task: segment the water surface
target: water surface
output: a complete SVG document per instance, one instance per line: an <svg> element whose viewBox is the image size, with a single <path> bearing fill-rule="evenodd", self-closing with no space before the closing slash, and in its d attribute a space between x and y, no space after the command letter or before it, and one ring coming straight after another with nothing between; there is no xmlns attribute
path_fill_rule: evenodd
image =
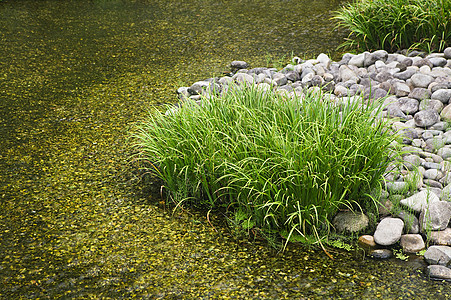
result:
<svg viewBox="0 0 451 300"><path fill-rule="evenodd" d="M351 254L333 252L335 260L330 260L321 251L290 245L286 253L276 253L264 243L233 236L217 217L211 215L212 227L204 214L187 209L172 215L155 189L150 188L129 158L132 153L127 138L132 124L144 118L150 105L175 101L174 88L208 77L220 75L232 60L245 60L253 66L276 65L285 55L284 63L292 54L304 57L313 57L322 52L337 56L335 50L346 33L335 30L330 11L338 8L341 1L201 1L158 1L97 0L57 1L5 0L0 2L0 299L110 298L117 299L142 298L146 299L251 298L360 298L432 297L443 299L450 297L449 285L430 281L422 275L423 262L414 259L408 264L397 261L376 262Z"/></svg>

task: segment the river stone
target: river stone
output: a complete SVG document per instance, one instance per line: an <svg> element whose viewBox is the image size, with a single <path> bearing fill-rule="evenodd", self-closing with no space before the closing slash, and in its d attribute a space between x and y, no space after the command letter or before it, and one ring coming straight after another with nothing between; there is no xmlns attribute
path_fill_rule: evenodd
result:
<svg viewBox="0 0 451 300"><path fill-rule="evenodd" d="M425 244L423 239L421 235L419 234L405 234L401 236L400 244L403 249L403 252L408 253L415 253L425 249Z"/></svg>
<svg viewBox="0 0 451 300"><path fill-rule="evenodd" d="M426 190L424 190L413 195L400 201L401 204L417 212L422 212L423 208L427 207L430 203L432 203L440 201L438 197L438 196L433 193Z"/></svg>
<svg viewBox="0 0 451 300"><path fill-rule="evenodd" d="M377 244L385 246L392 245L396 243L401 237L404 225L404 223L401 219L397 218L387 217L380 221L380 222L377 226L376 230L374 234L374 239Z"/></svg>
<svg viewBox="0 0 451 300"><path fill-rule="evenodd" d="M398 99L398 104L401 110L406 114L412 115L416 113L419 109L419 102L418 100L406 97L403 97Z"/></svg>
<svg viewBox="0 0 451 300"><path fill-rule="evenodd" d="M388 117L393 118L397 118L406 119L407 117L404 113L399 107L399 105L395 104L390 104L387 108L387 113Z"/></svg>
<svg viewBox="0 0 451 300"><path fill-rule="evenodd" d="M430 233L430 237L432 244L438 245L451 246L451 227L450 229L449 227L442 231L433 231Z"/></svg>
<svg viewBox="0 0 451 300"><path fill-rule="evenodd" d="M430 246L427 250L424 255L424 258L428 264L434 265L438 265L449 266L451 261L451 247L447 246Z"/></svg>
<svg viewBox="0 0 451 300"><path fill-rule="evenodd" d="M369 253L370 257L374 258L375 259L388 259L392 257L393 256L393 252L391 250L387 249L377 249L373 250Z"/></svg>
<svg viewBox="0 0 451 300"><path fill-rule="evenodd" d="M406 81L406 80L411 78L415 73L416 75L416 70L412 68L413 69L409 69L409 68L405 70L405 71L397 73L394 74L394 77L401 80Z"/></svg>
<svg viewBox="0 0 451 300"><path fill-rule="evenodd" d="M249 66L250 65L246 62L242 61L232 61L230 66L231 66L232 69L247 69Z"/></svg>
<svg viewBox="0 0 451 300"><path fill-rule="evenodd" d="M365 53L362 53L355 55L349 60L348 65L352 65L358 67L362 67L364 66L364 62L365 56L368 52L363 52Z"/></svg>
<svg viewBox="0 0 451 300"><path fill-rule="evenodd" d="M426 99L421 101L419 106L419 110L425 110L430 109L435 111L438 113L440 113L443 109L444 105L441 101L437 100ZM443 123L446 124L446 123L447 122ZM435 124L434 125L435 127Z"/></svg>
<svg viewBox="0 0 451 300"><path fill-rule="evenodd" d="M451 122L451 104L443 108L443 109L440 114L440 116L442 120L447 122Z"/></svg>
<svg viewBox="0 0 451 300"><path fill-rule="evenodd" d="M252 85L254 82L254 77L248 74L244 73L236 73L236 74L232 76L232 80L233 78L237 83L247 85Z"/></svg>
<svg viewBox="0 0 451 300"><path fill-rule="evenodd" d="M366 250L370 250L376 247L376 243L374 241L374 237L370 235L363 235L359 237L358 241L358 245L362 248Z"/></svg>
<svg viewBox="0 0 451 300"><path fill-rule="evenodd" d="M395 181L397 182L386 182L385 186L386 186L387 191L394 194L400 194L405 193L408 189L408 183L406 182L401 182Z"/></svg>
<svg viewBox="0 0 451 300"><path fill-rule="evenodd" d="M419 221L417 217L415 215L405 211L402 211L398 213L397 217L398 217L403 220L404 224L404 231L410 234L416 234L420 232Z"/></svg>
<svg viewBox="0 0 451 300"><path fill-rule="evenodd" d="M428 89L424 88L414 88L407 97L412 98L419 100L430 99L431 97L431 93Z"/></svg>
<svg viewBox="0 0 451 300"><path fill-rule="evenodd" d="M364 214L360 212L354 212L349 211L345 212L338 212L333 221L333 225L338 232L348 232L352 233L360 231L364 229L368 226L369 221L368 217Z"/></svg>
<svg viewBox="0 0 451 300"><path fill-rule="evenodd" d="M451 202L443 201L437 201L439 202L430 203L429 206L425 207L421 213L419 218L420 224L420 228L423 233L429 230L443 230L448 227L449 222L451 218Z"/></svg>
<svg viewBox="0 0 451 300"><path fill-rule="evenodd" d="M345 81L351 80L357 83L359 82L359 78L358 77L354 71L350 69L350 67L346 65L341 65L339 69L339 76L342 82L347 82Z"/></svg>
<svg viewBox="0 0 451 300"><path fill-rule="evenodd" d="M416 126L421 127L427 127L431 126L440 121L440 115L434 110L424 110L416 113L414 117L415 123Z"/></svg>
<svg viewBox="0 0 451 300"><path fill-rule="evenodd" d="M437 169L427 169L423 175L425 179L427 179L436 180L436 181L440 179L444 176L442 172Z"/></svg>
<svg viewBox="0 0 451 300"><path fill-rule="evenodd" d="M391 85L393 85L395 95L398 97L404 97L409 95L411 91L409 86L405 83L401 82L395 82Z"/></svg>
<svg viewBox="0 0 451 300"><path fill-rule="evenodd" d="M427 88L428 87L430 83L434 81L434 79L432 76L424 74L418 73L414 74L410 79L411 79L412 83L415 87Z"/></svg>
<svg viewBox="0 0 451 300"><path fill-rule="evenodd" d="M447 103L450 101L451 97L451 89L438 89L431 95L431 99L433 99L441 101L443 103Z"/></svg>
<svg viewBox="0 0 451 300"><path fill-rule="evenodd" d="M274 74L273 75L272 79L274 83L274 84L278 86L282 86L286 84L287 84L288 80L286 76L282 73L278 72Z"/></svg>
<svg viewBox="0 0 451 300"><path fill-rule="evenodd" d="M439 265L430 265L429 267L428 265L426 272L428 276L432 279L443 280L447 280L447 281L451 280L451 269L447 267Z"/></svg>
<svg viewBox="0 0 451 300"><path fill-rule="evenodd" d="M446 66L447 62L448 61L444 58L440 57L432 57L427 59L432 63L433 67L442 67Z"/></svg>
<svg viewBox="0 0 451 300"><path fill-rule="evenodd" d="M329 55L327 55L323 53L322 53L320 54L319 54L316 60L320 63L323 64L328 70L330 67L330 65L332 61L328 56Z"/></svg>
<svg viewBox="0 0 451 300"><path fill-rule="evenodd" d="M451 47L447 47L444 51L443 54L444 52L444 58L449 59L451 59Z"/></svg>

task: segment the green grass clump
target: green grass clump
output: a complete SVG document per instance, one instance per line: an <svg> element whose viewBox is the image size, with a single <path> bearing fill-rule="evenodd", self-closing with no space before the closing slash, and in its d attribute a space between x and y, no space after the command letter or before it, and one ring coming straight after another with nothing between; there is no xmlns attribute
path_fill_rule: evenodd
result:
<svg viewBox="0 0 451 300"><path fill-rule="evenodd" d="M451 0L357 0L347 4L335 13L335 19L338 20L338 25L352 31L343 46L353 49L357 47L358 51L383 49L391 52L403 49L414 49L423 50L428 52L441 51L451 44Z"/></svg>
<svg viewBox="0 0 451 300"><path fill-rule="evenodd" d="M281 234L288 240L295 235L306 241L319 240L328 234L332 218L340 208L358 209L371 207L375 209L376 204L369 195L370 190L380 187L382 176L390 160L388 147L395 137L388 134L384 123L377 116L381 109L380 103L363 104L364 100L350 102L340 106L316 93L311 93L299 98L290 98L270 92L264 92L252 87L245 88L233 87L224 95L203 100L203 106L188 102L169 116L157 111L149 115L148 120L140 124L135 136L141 158L151 162L153 171L164 181L170 197L177 206L186 203L207 208L226 208L235 212L236 218L248 230L254 228L265 234Z"/></svg>

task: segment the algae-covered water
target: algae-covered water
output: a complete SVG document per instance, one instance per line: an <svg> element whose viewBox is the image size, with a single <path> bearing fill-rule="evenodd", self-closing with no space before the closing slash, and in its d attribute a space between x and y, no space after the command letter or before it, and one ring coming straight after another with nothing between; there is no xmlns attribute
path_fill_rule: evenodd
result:
<svg viewBox="0 0 451 300"><path fill-rule="evenodd" d="M336 260L330 260L322 251L290 245L285 253L276 253L266 243L236 238L217 216L210 215L211 226L203 213L186 209L173 214L149 182L141 180L141 174L130 160L131 150L127 138L133 123L145 118L150 105L175 101L174 91L176 87L221 74L232 60L246 60L253 66L276 65L283 56L313 57L323 51L332 55L346 33L335 30L330 11L338 8L341 1L249 1L224 1L40 0L2 0L0 7L0 299L202 299L239 298L243 299L388 298L426 298L445 299L451 296L449 284L430 281L423 275L424 264L420 258L407 263L395 260L376 262L357 255L331 251Z"/></svg>

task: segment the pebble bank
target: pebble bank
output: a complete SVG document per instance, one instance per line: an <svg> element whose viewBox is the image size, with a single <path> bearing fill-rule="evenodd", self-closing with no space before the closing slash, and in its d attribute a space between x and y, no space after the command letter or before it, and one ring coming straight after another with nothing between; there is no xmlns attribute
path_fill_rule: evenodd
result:
<svg viewBox="0 0 451 300"><path fill-rule="evenodd" d="M406 154L402 157L394 158L403 162L401 167L394 165L386 174L385 188L378 197L381 204L379 222L373 235L364 235L359 238L359 244L368 250L369 255L376 258L386 258L392 256L393 247L401 247L405 254L424 252L424 258L428 265L426 272L433 279L451 280L451 125L451 47L440 53L427 54L415 51L410 53L388 53L383 50L355 54L346 53L338 63L333 61L325 54L320 54L316 59L302 60L295 56L292 63L281 70L263 67L249 68L249 64L243 61L232 61L231 72L226 76L208 79L196 82L189 87L181 87L176 91L182 101L197 101L200 105L203 97L224 92L230 84L253 85L260 89L285 94L289 97L300 96L307 90L322 93L332 101L343 103L356 100L363 96L366 99L384 99L384 109L381 117L391 120L392 131L401 135L403 143L393 146L402 147ZM349 213L341 213L334 218L335 229L343 231L360 232L368 223L368 216Z"/></svg>

